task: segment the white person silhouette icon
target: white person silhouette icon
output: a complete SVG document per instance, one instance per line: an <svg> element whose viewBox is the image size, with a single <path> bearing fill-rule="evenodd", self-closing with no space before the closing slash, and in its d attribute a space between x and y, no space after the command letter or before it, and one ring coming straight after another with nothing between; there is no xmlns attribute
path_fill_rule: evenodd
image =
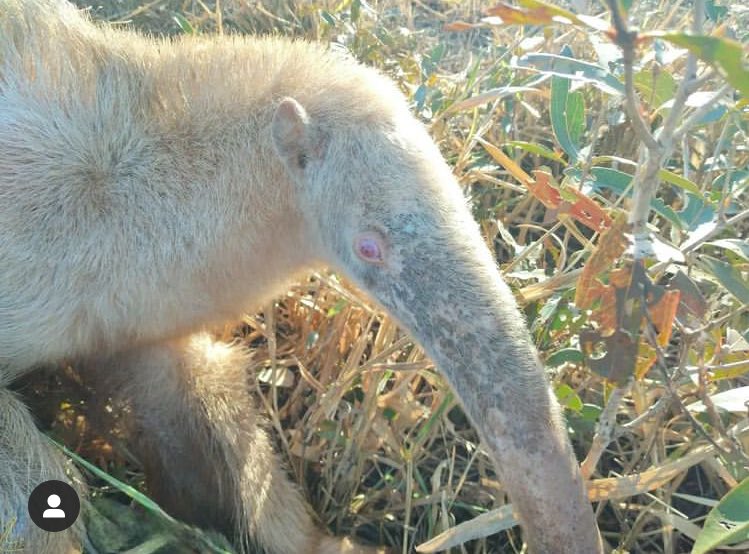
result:
<svg viewBox="0 0 749 554"><path fill-rule="evenodd" d="M50 507L43 512L42 518L46 519L49 518L65 518L65 512L59 508L61 501L60 497L56 494L52 494L48 496L47 503Z"/></svg>
<svg viewBox="0 0 749 554"><path fill-rule="evenodd" d="M41 483L34 489L29 497L28 509L30 518L39 528L49 532L58 532L70 528L78 517L80 510L80 501L76 492L70 484L56 480L50 480Z"/></svg>

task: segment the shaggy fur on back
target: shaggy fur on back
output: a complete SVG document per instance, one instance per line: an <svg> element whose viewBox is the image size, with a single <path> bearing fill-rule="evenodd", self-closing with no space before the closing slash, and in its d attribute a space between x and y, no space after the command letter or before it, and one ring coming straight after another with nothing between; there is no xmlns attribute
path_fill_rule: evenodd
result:
<svg viewBox="0 0 749 554"><path fill-rule="evenodd" d="M404 106L391 82L373 71L313 44L279 39L199 38L159 41L125 31L94 26L67 3L2 1L0 5L0 105L0 228L0 255L8 267L0 276L0 359L4 363L0 383L35 365L98 350L106 350L153 335L180 336L209 320L224 321L239 314L235 299L249 297L239 284L249 274L254 282L251 298L266 297L282 288L277 275L299 271L300 258L309 258L312 245L301 243L285 251L282 244L272 255L260 250L270 232L293 234L300 214L271 144L269 128L276 103L281 96L294 96L320 124L319 134L355 129ZM205 277L195 264L223 267L210 288L222 294L188 303L176 273L194 275L190 288ZM43 267L46 263L32 255L52 259L72 236L78 242L74 254L30 282L25 269L30 263ZM236 248L251 250L257 248L256 258L271 259L266 270L237 267ZM45 312L51 332L44 350L35 345L33 316ZM190 212L199 214L190 233L164 224ZM72 294L88 296L84 310L64 300ZM160 263L182 252L186 257ZM177 303L163 297L170 290ZM180 305L179 316L168 306ZM100 282L119 278L118 284Z"/></svg>

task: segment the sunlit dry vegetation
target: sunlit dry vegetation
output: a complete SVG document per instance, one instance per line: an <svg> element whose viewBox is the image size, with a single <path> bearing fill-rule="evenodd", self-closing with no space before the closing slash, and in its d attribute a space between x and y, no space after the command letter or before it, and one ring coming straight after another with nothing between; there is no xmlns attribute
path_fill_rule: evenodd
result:
<svg viewBox="0 0 749 554"><path fill-rule="evenodd" d="M584 18L526 0L513 9L490 2L365 0L274 1L83 0L93 18L155 34L278 33L323 41L385 71L399 83L454 169L506 277L524 307L529 326L564 410L606 543L621 552L672 553L707 550L717 543L749 541L749 245L749 72L742 62L749 36L749 9L739 0L556 3ZM453 394L418 346L375 306L333 274L321 272L224 332L225 338L241 341L253 352L248 374L292 478L304 491L323 524L333 531L412 553L419 544L426 553L452 546L452 552L520 552L523 544L501 485ZM94 432L85 415L91 392L77 385L73 368L63 377L36 377L32 389L46 392L35 408L52 436L93 464L83 468L94 490L88 512L90 552L155 552L232 551L221 537L192 533L165 519L146 498L124 488L123 482L146 494L137 460L129 455L113 415L110 433ZM733 490L719 514L707 517L714 505ZM96 467L119 480L108 482Z"/></svg>

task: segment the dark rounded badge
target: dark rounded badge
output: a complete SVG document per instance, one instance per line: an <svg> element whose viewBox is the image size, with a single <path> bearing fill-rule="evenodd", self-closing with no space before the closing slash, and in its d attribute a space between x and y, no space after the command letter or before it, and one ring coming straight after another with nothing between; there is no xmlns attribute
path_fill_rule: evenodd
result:
<svg viewBox="0 0 749 554"><path fill-rule="evenodd" d="M78 517L80 510L80 501L76 492L69 484L58 480L50 480L41 483L33 490L29 498L28 507L29 514L33 522L44 531L53 532L60 532L71 527Z"/></svg>

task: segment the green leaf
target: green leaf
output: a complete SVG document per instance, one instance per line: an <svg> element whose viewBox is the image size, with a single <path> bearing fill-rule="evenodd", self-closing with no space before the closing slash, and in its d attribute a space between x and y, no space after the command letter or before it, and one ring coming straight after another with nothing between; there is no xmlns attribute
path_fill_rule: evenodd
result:
<svg viewBox="0 0 749 554"><path fill-rule="evenodd" d="M144 494L136 489L112 476L107 473L57 442L51 441L69 457L99 478L105 481L150 511L171 522L175 521L172 517L165 512L159 505Z"/></svg>
<svg viewBox="0 0 749 554"><path fill-rule="evenodd" d="M693 232L703 225L709 224L713 224L715 220L715 211L712 205L707 202L702 198L694 195L687 195L687 203L678 213L681 220L685 222L686 228ZM683 248L686 243L682 243Z"/></svg>
<svg viewBox="0 0 749 554"><path fill-rule="evenodd" d="M715 0L707 0L705 3L705 10L707 17L713 21L718 21L724 18L729 12L728 7L716 5Z"/></svg>
<svg viewBox="0 0 749 554"><path fill-rule="evenodd" d="M728 82L745 96L749 98L749 71L743 62L743 48L740 42L721 37L702 35L693 35L683 32L652 32L647 35L657 37L687 49L702 60L719 68Z"/></svg>
<svg viewBox="0 0 749 554"><path fill-rule="evenodd" d="M428 91L428 87L422 83L416 90L413 95L413 99L416 103L416 109L420 111L423 109L426 98Z"/></svg>
<svg viewBox="0 0 749 554"><path fill-rule="evenodd" d="M711 381L715 381L727 379L736 379L744 375L749 373L749 359L742 364L725 367L718 367L711 370ZM746 413L746 404L744 403L739 413ZM745 400L749 402L749 398Z"/></svg>
<svg viewBox="0 0 749 554"><path fill-rule="evenodd" d="M571 363L582 364L584 360L582 352L576 348L563 348L551 354L545 361L545 365L551 367L556 367L568 362Z"/></svg>
<svg viewBox="0 0 749 554"><path fill-rule="evenodd" d="M661 169L658 173L658 178L662 181L678 187L702 199L702 192L698 186L691 181L667 169ZM626 165L633 168L637 168L637 162L617 156L593 156L593 164L617 162L620 165Z"/></svg>
<svg viewBox="0 0 749 554"><path fill-rule="evenodd" d="M504 86L506 87L495 88L454 103L449 108L445 110L444 114L473 109L494 101L523 92L538 92L540 89L524 86Z"/></svg>
<svg viewBox="0 0 749 554"><path fill-rule="evenodd" d="M664 69L651 69L641 70L634 75L634 84L636 89L647 104L655 109L674 97L677 87L676 82L670 73Z"/></svg>
<svg viewBox="0 0 749 554"><path fill-rule="evenodd" d="M632 180L632 175L615 169L596 166L591 168L590 174L594 179L592 184L594 188L602 187L613 191L621 195L625 193L632 194L627 190ZM582 172L578 170L570 170L566 173L579 180L582 176Z"/></svg>
<svg viewBox="0 0 749 554"><path fill-rule="evenodd" d="M523 141L508 141L502 146L510 146L519 148L525 151L566 165L564 158L546 147L541 145Z"/></svg>
<svg viewBox="0 0 749 554"><path fill-rule="evenodd" d="M704 269L714 276L717 281L729 292L744 304L749 304L749 282L743 278L740 272L735 268L729 264L715 258L708 256L701 256L699 260Z"/></svg>
<svg viewBox="0 0 749 554"><path fill-rule="evenodd" d="M96 495L91 497L86 512L86 533L98 552L134 552L127 548L138 541L141 545L134 550L140 554L140 550L144 544L148 547L155 538L158 548L166 547L175 537L172 533L162 531L159 518L149 518L135 510L130 506L105 495ZM142 543L144 537L152 537Z"/></svg>
<svg viewBox="0 0 749 554"><path fill-rule="evenodd" d="M571 136L567 109L569 96L570 79L554 76L551 82L551 94L550 113L553 131L558 143L561 147L568 155L573 162L578 160L580 153L576 143Z"/></svg>
<svg viewBox="0 0 749 554"><path fill-rule="evenodd" d="M351 21L356 23L359 20L361 11L361 0L353 0L351 7Z"/></svg>
<svg viewBox="0 0 749 554"><path fill-rule="evenodd" d="M663 181L678 187L702 199L703 195L699 187L691 181L669 170L661 169L658 173L658 177ZM626 165L635 169L638 164L634 161L622 157L603 155L593 157L592 164L609 163L615 162L620 165Z"/></svg>
<svg viewBox="0 0 749 554"><path fill-rule="evenodd" d="M398 412L394 409L390 407L387 407L383 409L383 416L389 421L394 421L398 415Z"/></svg>
<svg viewBox="0 0 749 554"><path fill-rule="evenodd" d="M575 144L579 144L585 130L585 110L583 94L578 91L568 93L566 108L567 127L569 134Z"/></svg>
<svg viewBox="0 0 749 554"><path fill-rule="evenodd" d="M542 53L529 53L518 58L514 65L518 67L536 70L542 73L589 83L607 94L620 96L624 94L624 86L615 76L601 66L591 63L578 60L567 56Z"/></svg>
<svg viewBox="0 0 749 554"><path fill-rule="evenodd" d="M341 312L346 306L349 302L344 298L340 298L333 306L329 308L326 314L326 317L330 318L335 316Z"/></svg>
<svg viewBox="0 0 749 554"><path fill-rule="evenodd" d="M155 502L143 493L113 477L95 465L53 440L48 438L51 443L58 448L67 456L93 474L129 497L154 514L169 525L173 526L182 533L186 533L185 537L190 538L197 542L196 546L200 552L208 552L218 554L233 554L218 543L204 532L199 530L189 528L186 524L181 523L168 514Z"/></svg>
<svg viewBox="0 0 749 554"><path fill-rule="evenodd" d="M196 34L196 29L192 25L181 13L176 13L173 15L173 19L179 27L183 33L187 34L192 35Z"/></svg>
<svg viewBox="0 0 749 554"><path fill-rule="evenodd" d="M587 403L583 405L581 413L583 420L593 423L596 423L599 419L602 412L602 408L594 404L589 404Z"/></svg>
<svg viewBox="0 0 749 554"><path fill-rule="evenodd" d="M321 10L320 12L320 16L326 24L332 27L336 27L336 18L329 12L325 10Z"/></svg>
<svg viewBox="0 0 749 554"><path fill-rule="evenodd" d="M749 245L746 240L736 239L722 239L708 242L707 241L706 245L714 246L728 250L747 261L749 261Z"/></svg>
<svg viewBox="0 0 749 554"><path fill-rule="evenodd" d="M662 168L658 173L658 177L662 180L678 187L701 198L702 197L702 193L699 187L691 181L671 171Z"/></svg>
<svg viewBox="0 0 749 554"><path fill-rule="evenodd" d="M749 539L749 478L746 478L737 486L726 494L708 515L702 530L695 542L692 554L705 554L721 545L738 543Z"/></svg>
<svg viewBox="0 0 749 554"><path fill-rule="evenodd" d="M732 196L737 197L749 183L749 171L745 170L736 170L729 173L722 173L711 182L711 189L714 191L718 191L723 192L726 188L726 194L729 189Z"/></svg>
<svg viewBox="0 0 749 554"><path fill-rule="evenodd" d="M414 444L421 444L429 437L433 427L442 417L449 407L451 407L454 401L454 396L452 392L448 392L436 410L434 410L425 424L418 430Z"/></svg>
<svg viewBox="0 0 749 554"><path fill-rule="evenodd" d="M560 404L564 407L579 413L583 410L583 402L574 390L568 384L561 384L555 388L555 393Z"/></svg>

